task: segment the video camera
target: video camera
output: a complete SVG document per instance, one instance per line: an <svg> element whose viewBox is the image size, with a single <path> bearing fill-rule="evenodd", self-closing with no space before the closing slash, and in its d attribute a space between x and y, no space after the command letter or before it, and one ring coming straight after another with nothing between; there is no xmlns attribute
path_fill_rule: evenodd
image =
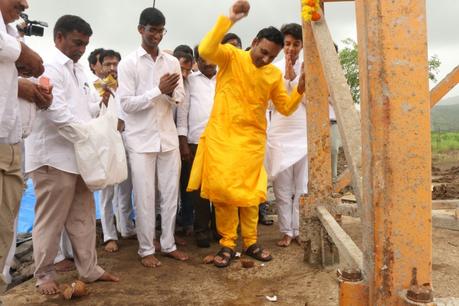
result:
<svg viewBox="0 0 459 306"><path fill-rule="evenodd" d="M40 36L40 37L44 35L44 27L48 27L48 23L40 21L33 21L29 20L28 15L23 13L19 16L23 19L24 23L17 25L17 27L18 31L22 33L26 36Z"/></svg>

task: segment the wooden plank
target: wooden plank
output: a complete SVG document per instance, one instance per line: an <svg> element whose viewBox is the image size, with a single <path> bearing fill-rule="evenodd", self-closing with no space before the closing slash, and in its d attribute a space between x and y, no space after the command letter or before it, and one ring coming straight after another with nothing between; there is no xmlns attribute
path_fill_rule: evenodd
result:
<svg viewBox="0 0 459 306"><path fill-rule="evenodd" d="M432 210L456 209L455 210L459 209L459 199L453 200L432 200ZM358 217L358 205L354 203L341 203L336 208L336 212L343 215L349 216ZM352 195L346 195L342 197L341 196L341 200L345 202L355 202L355 197Z"/></svg>
<svg viewBox="0 0 459 306"><path fill-rule="evenodd" d="M333 185L333 192L338 193L342 191L343 190L352 183L352 174L349 169L345 169L338 177Z"/></svg>
<svg viewBox="0 0 459 306"><path fill-rule="evenodd" d="M342 203L338 205L337 205L335 209L335 211L337 214L351 217L357 218L360 216L359 213L358 205L354 203Z"/></svg>
<svg viewBox="0 0 459 306"><path fill-rule="evenodd" d="M432 213L432 223L434 227L439 228L447 229L457 231L459 231L459 221L456 217L456 216L443 213L434 211Z"/></svg>
<svg viewBox="0 0 459 306"><path fill-rule="evenodd" d="M346 79L328 27L325 19L322 17L321 21L312 23L312 29L316 42L332 102L337 118L338 125L347 162L352 176L352 184L358 203L362 203L361 155L361 135L360 118L351 95L349 86Z"/></svg>
<svg viewBox="0 0 459 306"><path fill-rule="evenodd" d="M456 200L433 200L432 203L432 208L433 210L446 209L455 209L459 208L459 199L454 199Z"/></svg>
<svg viewBox="0 0 459 306"><path fill-rule="evenodd" d="M341 227L336 221L334 217L330 214L326 208L320 205L317 209L317 214L328 234L332 239L338 249L341 262L345 264L345 267L350 268L354 268L363 269L363 256L362 252L351 238Z"/></svg>
<svg viewBox="0 0 459 306"><path fill-rule="evenodd" d="M459 83L459 66L456 66L450 73L431 90L430 95L430 99L431 107L433 107L452 89Z"/></svg>

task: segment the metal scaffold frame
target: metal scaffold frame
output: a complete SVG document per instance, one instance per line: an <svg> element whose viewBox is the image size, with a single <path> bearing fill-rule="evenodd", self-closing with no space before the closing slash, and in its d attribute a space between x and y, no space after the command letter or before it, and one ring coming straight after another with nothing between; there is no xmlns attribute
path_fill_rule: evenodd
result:
<svg viewBox="0 0 459 306"><path fill-rule="evenodd" d="M429 93L426 16L425 0L413 1L355 0L358 41L361 100L361 116L356 110L325 19L303 23L304 65L306 79L309 173L308 193L301 200L302 235L305 242L305 261L316 266L326 266L340 262L340 305L435 305L432 289L432 226L430 108L459 81L459 68L454 70ZM333 184L331 171L329 102L335 110L348 168ZM359 215L362 223L363 246L361 251L340 225L340 214ZM351 182L357 204L342 205L333 195ZM458 219L438 220L446 217L433 213L436 225L448 223L446 227L459 229ZM344 0L325 0L322 2L339 2ZM441 203L452 207L458 203Z"/></svg>

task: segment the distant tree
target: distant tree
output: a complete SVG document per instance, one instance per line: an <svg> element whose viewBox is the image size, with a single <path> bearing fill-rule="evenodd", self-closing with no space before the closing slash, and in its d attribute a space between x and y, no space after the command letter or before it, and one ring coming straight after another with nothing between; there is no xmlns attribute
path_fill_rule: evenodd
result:
<svg viewBox="0 0 459 306"><path fill-rule="evenodd" d="M339 52L340 61L345 73L345 76L350 87L352 97L355 103L360 103L359 73L358 52L358 46L356 42L350 38L348 38L342 41L346 47ZM433 82L437 82L437 77L441 63L437 55L433 55L429 61L429 79L433 81Z"/></svg>

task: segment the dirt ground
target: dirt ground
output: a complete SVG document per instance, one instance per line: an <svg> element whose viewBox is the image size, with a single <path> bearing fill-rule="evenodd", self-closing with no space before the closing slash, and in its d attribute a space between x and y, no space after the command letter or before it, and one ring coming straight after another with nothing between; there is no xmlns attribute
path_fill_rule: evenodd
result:
<svg viewBox="0 0 459 306"><path fill-rule="evenodd" d="M325 306L338 304L338 284L336 280L336 267L325 269L314 269L303 263L303 249L299 246L293 245L288 248L279 248L275 244L279 237L277 224L271 227L259 226L261 244L273 251L274 260L263 265L257 262L255 268L243 269L239 260L235 260L229 268L221 269L202 263L202 259L207 255L215 253L219 247L214 243L210 249L197 249L192 238L187 238L188 246L180 248L192 255L189 262L179 262L159 256L164 265L156 269L147 269L142 267L137 256L137 242L132 240L122 240L120 253L108 254L99 249L99 264L107 270L115 273L122 278L120 283L100 283L88 284L90 295L70 302L64 301L60 296L48 297L41 296L35 291L33 279L10 290L3 299L3 305L82 305L86 306L97 305L256 305L272 305L265 296L278 296L278 305ZM435 297L459 297L459 232L433 228L433 282ZM434 199L459 199L459 151L434 157L433 164ZM360 219L343 217L343 226L357 244L361 245ZM69 283L77 278L75 271L59 275L59 282Z"/></svg>
<svg viewBox="0 0 459 306"><path fill-rule="evenodd" d="M452 152L438 154L434 156L433 160L432 175L432 181L433 185L432 198L435 199L459 199L459 151L450 151Z"/></svg>
<svg viewBox="0 0 459 306"><path fill-rule="evenodd" d="M122 240L120 253L108 254L99 249L99 262L102 267L117 274L123 280L119 283L96 283L88 285L90 295L70 302L63 300L60 296L44 297L35 292L34 284L32 280L10 290L4 298L4 305L26 305L30 306L49 305L155 305L271 305L266 296L277 296L279 305L337 305L337 284L335 279L336 271L332 269L325 271L310 268L302 262L302 248L297 245L292 245L286 249L276 247L275 243L279 237L277 226L260 226L261 243L273 251L274 260L262 266L257 262L256 267L249 269L242 268L239 260L235 260L228 269L219 269L211 265L202 264L202 260L206 255L213 254L219 249L215 243L211 249L199 249L195 247L192 239L188 239L189 245L181 248L191 254L191 260L187 262L179 262L160 256L163 266L155 269L147 269L142 266L137 257L137 241ZM69 283L77 277L75 271L59 275L59 282Z"/></svg>

